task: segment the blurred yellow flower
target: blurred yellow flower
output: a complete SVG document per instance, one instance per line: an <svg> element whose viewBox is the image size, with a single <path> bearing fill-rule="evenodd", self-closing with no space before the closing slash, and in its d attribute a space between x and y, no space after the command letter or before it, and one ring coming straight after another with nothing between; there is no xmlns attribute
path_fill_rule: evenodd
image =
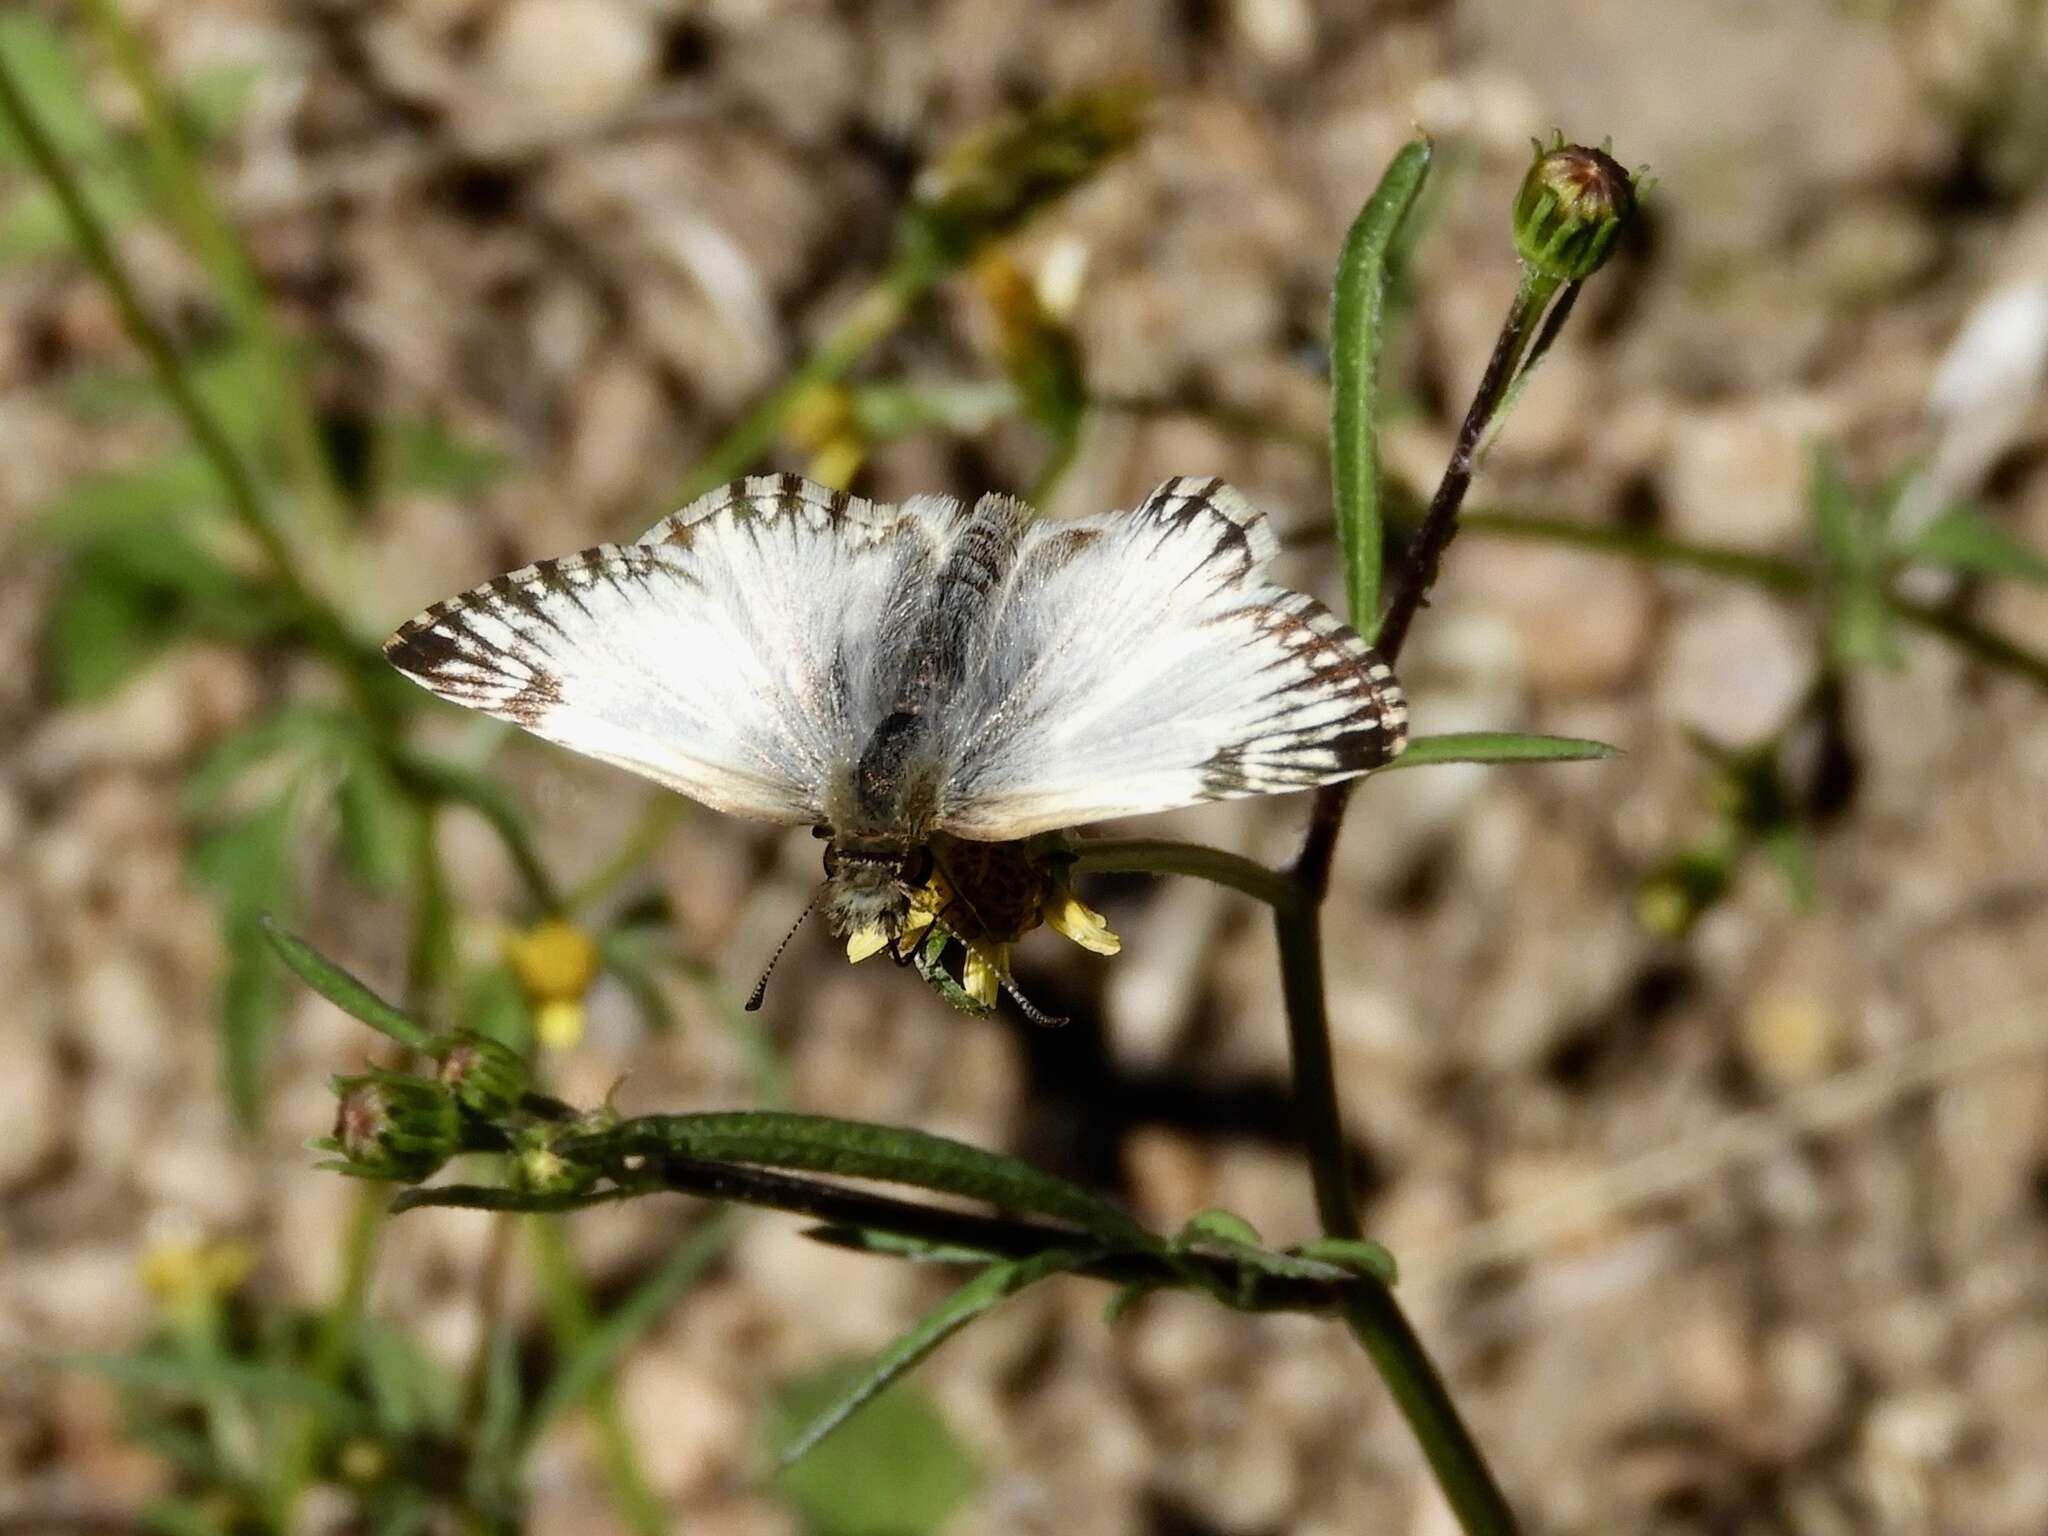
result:
<svg viewBox="0 0 2048 1536"><path fill-rule="evenodd" d="M546 919L507 938L503 947L507 963L534 1008L535 1033L543 1045L556 1050L571 1047L581 1039L585 1020L584 999L601 968L601 954L594 936L578 924L559 917Z"/></svg>

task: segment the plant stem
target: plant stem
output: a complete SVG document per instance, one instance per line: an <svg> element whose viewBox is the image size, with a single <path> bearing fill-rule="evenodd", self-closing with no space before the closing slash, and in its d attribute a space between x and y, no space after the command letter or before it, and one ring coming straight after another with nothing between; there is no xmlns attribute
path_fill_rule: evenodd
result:
<svg viewBox="0 0 2048 1536"><path fill-rule="evenodd" d="M141 42L113 0L88 0L88 9L115 62L142 107L145 142L159 188L188 241L211 272L240 331L246 337L259 362L293 475L318 521L321 535L336 546L347 529L343 501L300 373L266 303L261 282L234 227L210 193L187 136Z"/></svg>
<svg viewBox="0 0 2048 1536"><path fill-rule="evenodd" d="M1520 1527L1423 1345L1389 1289L1373 1281L1362 1286L1345 1313L1348 1326L1374 1364L1419 1443L1446 1500L1467 1536L1514 1536Z"/></svg>
<svg viewBox="0 0 2048 1536"><path fill-rule="evenodd" d="M940 271L926 263L899 258L852 307L845 317L780 384L741 417L686 477L672 497L680 507L745 473L772 446L792 405L808 390L840 380L868 350L896 329L914 303L936 283Z"/></svg>
<svg viewBox="0 0 2048 1536"><path fill-rule="evenodd" d="M1403 569L1373 643L1389 663L1398 657L1411 622L1436 581L1443 552L1456 534L1459 510L1470 483L1480 445L1488 425L1506 397L1526 343L1557 287L1556 281L1525 267L1494 349L1458 433L1450 460L1403 563Z"/></svg>
<svg viewBox="0 0 2048 1536"><path fill-rule="evenodd" d="M587 1387L582 1404L590 1410L597 1429L603 1461L620 1512L638 1536L666 1536L670 1526L660 1500L647 1483L633 1442L612 1394L609 1375ZM572 1358L588 1341L596 1325L558 1218L542 1217L533 1223L536 1266L544 1303L559 1354Z"/></svg>
<svg viewBox="0 0 2048 1536"><path fill-rule="evenodd" d="M1296 881L1258 862L1221 849L1166 840L1138 839L1085 841L1074 846L1071 869L1075 872L1171 873L1203 879L1247 894L1278 910L1294 911L1300 907L1302 893Z"/></svg>
<svg viewBox="0 0 2048 1536"><path fill-rule="evenodd" d="M80 251L113 300L128 334L148 362L159 386L222 483L232 512L263 552L274 580L297 609L316 645L356 676L377 655L350 633L335 612L303 582L292 549L234 443L195 388L169 337L148 313L103 224L33 110L4 56L0 56L0 115L21 142L32 166L54 194Z"/></svg>

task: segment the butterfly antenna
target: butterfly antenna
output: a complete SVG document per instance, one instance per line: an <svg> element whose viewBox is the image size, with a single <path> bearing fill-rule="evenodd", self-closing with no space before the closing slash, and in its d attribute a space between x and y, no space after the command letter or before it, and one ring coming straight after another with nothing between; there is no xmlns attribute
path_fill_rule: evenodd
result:
<svg viewBox="0 0 2048 1536"><path fill-rule="evenodd" d="M1041 1027L1051 1028L1063 1026L1070 1022L1066 1017L1047 1014L1030 1001L1007 973L999 972L998 977L1001 987L1031 1023Z"/></svg>
<svg viewBox="0 0 2048 1536"><path fill-rule="evenodd" d="M762 1006L770 977L787 947L812 913L822 896L824 888L821 884L805 905L788 931L772 953L744 1006L747 1012L758 1011Z"/></svg>

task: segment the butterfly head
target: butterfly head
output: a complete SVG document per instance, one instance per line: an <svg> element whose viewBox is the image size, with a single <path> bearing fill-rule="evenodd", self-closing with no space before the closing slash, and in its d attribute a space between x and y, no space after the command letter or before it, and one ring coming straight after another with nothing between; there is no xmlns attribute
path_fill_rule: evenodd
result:
<svg viewBox="0 0 2048 1536"><path fill-rule="evenodd" d="M832 933L846 939L850 958L859 959L895 942L912 925L917 893L932 879L933 859L929 849L921 845L843 842L835 839L827 844L824 859L826 880L821 902Z"/></svg>

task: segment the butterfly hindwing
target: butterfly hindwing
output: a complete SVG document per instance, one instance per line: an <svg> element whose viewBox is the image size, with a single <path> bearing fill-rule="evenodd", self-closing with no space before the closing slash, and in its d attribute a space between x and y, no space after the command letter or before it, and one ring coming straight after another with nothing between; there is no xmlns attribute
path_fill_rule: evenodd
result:
<svg viewBox="0 0 2048 1536"><path fill-rule="evenodd" d="M959 705L955 768L939 824L968 838L1001 839L1212 800L1298 789L1351 777L1391 760L1405 741L1406 706L1388 668L1361 638L1317 600L1269 582L1264 571L1278 544L1260 511L1218 480L1167 480L1134 512L1032 526L1005 599L991 614L990 661Z"/></svg>
<svg viewBox="0 0 2048 1536"><path fill-rule="evenodd" d="M819 487L792 475L752 477L708 495L655 526L634 545L606 546L526 567L429 609L399 629L385 649L394 666L443 698L513 722L548 740L639 773L724 812L787 824L820 819L827 779L872 730L880 672L877 649L911 620L908 606L944 544L958 508L936 497L888 508Z"/></svg>

